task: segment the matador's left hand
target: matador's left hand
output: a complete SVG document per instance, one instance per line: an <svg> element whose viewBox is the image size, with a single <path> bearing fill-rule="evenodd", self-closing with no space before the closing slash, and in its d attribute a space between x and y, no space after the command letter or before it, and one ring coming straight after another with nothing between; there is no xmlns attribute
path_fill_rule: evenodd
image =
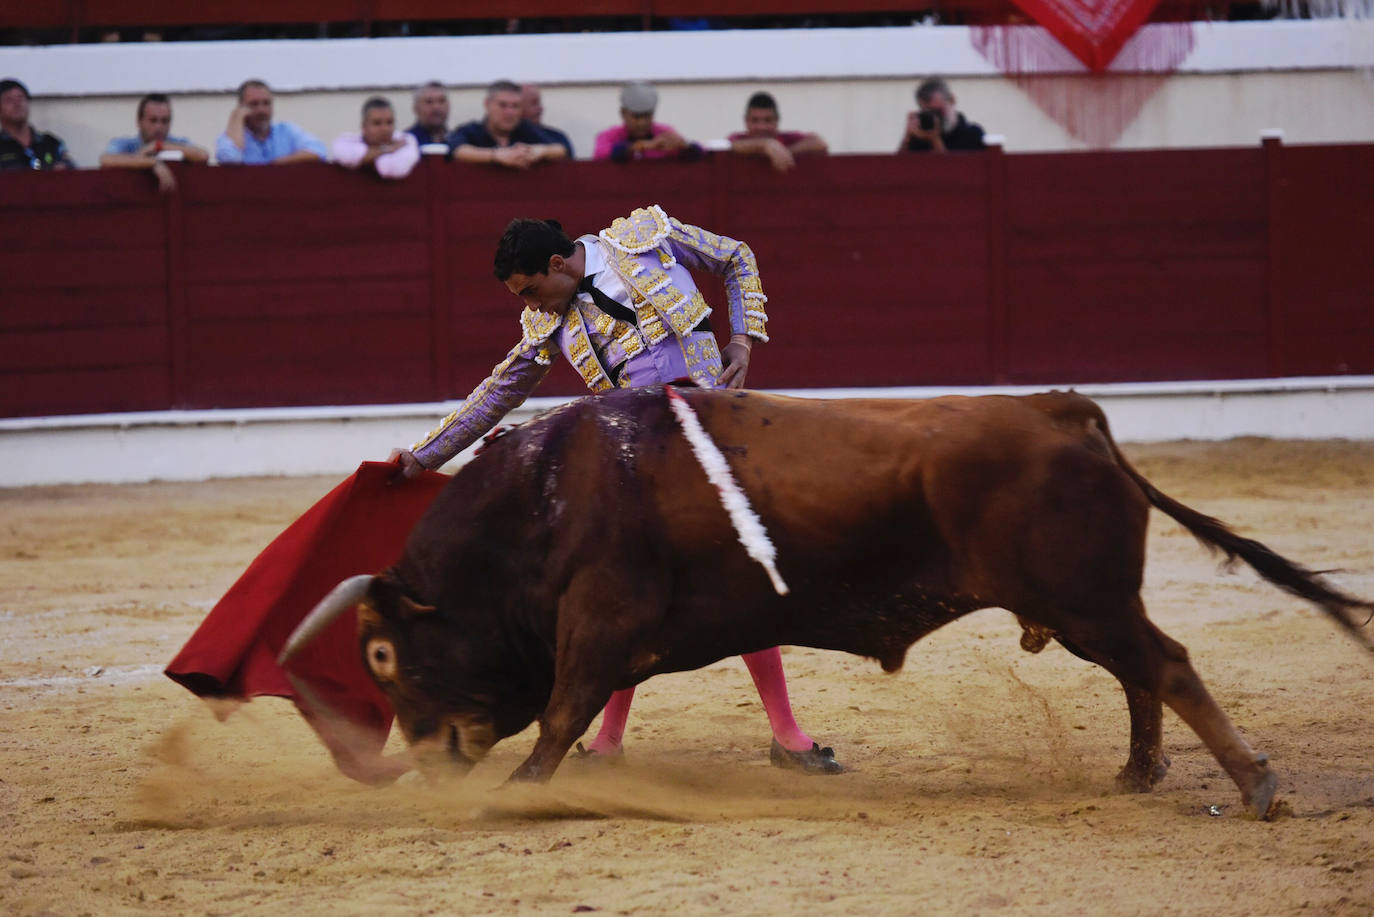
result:
<svg viewBox="0 0 1374 917"><path fill-rule="evenodd" d="M730 389L743 389L750 360L751 344L746 335L735 335L722 351L723 360L725 367L719 379L721 386Z"/></svg>

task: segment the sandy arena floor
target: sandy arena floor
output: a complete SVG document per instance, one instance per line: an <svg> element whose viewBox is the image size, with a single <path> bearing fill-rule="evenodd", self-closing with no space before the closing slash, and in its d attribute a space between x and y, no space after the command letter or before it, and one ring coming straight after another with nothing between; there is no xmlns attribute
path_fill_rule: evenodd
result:
<svg viewBox="0 0 1374 917"><path fill-rule="evenodd" d="M1081 914L1374 914L1374 660L1319 613L1243 571L1229 576L1172 521L1154 515L1145 599L1155 621L1190 648L1197 670L1254 746L1269 753L1282 782L1283 816L1269 824L1245 818L1235 789L1190 730L1166 712L1165 743L1174 768L1154 794L1115 795L1111 779L1127 755L1125 702L1113 678L1053 646L1037 657L1019 651L1016 623L1003 611L981 611L917 645L896 677L861 659L798 648L785 655L800 722L853 769L842 778L802 778L767 767L767 724L740 660L653 681L640 690L621 769L564 768L547 788L493 791L533 744L533 729L506 742L461 785L364 788L342 777L287 702L259 699L219 723L206 706L159 672L261 546L336 482L311 478L0 490L0 914L618 914ZM1337 581L1353 592L1374 595L1374 444L1243 442L1129 447L1128 453L1160 488L1311 567L1344 570Z"/></svg>

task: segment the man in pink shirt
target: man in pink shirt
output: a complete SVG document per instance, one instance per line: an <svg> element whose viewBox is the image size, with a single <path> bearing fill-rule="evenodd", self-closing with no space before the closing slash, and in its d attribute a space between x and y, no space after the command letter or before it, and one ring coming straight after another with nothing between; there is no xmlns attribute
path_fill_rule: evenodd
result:
<svg viewBox="0 0 1374 917"><path fill-rule="evenodd" d="M603 131L597 135L593 159L623 162L639 159L655 159L676 158L688 160L700 158L703 151L701 145L685 140L672 126L654 122L653 117L658 98L657 90L650 84L643 82L631 82L623 87L620 95L622 124Z"/></svg>
<svg viewBox="0 0 1374 917"><path fill-rule="evenodd" d="M332 151L333 161L349 169L369 169L382 178L401 179L408 175L419 160L418 145L413 134L396 131L394 111L389 101L381 97L371 97L363 105L361 131L345 133L334 141Z"/></svg>

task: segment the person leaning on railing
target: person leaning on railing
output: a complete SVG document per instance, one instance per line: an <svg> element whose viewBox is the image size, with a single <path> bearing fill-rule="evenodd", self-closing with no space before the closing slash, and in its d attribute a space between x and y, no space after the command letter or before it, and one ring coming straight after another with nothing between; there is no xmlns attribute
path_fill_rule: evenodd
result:
<svg viewBox="0 0 1374 917"><path fill-rule="evenodd" d="M635 81L624 85L620 94L620 115L623 122L601 132L596 137L593 158L599 160L609 159L618 162L627 162L632 160L676 158L686 160L699 159L703 154L702 145L685 139L673 126L653 120L659 98L656 88L647 82Z"/></svg>
<svg viewBox="0 0 1374 917"><path fill-rule="evenodd" d="M795 156L805 154L824 154L828 152L828 145L818 134L799 131L783 131L779 129L780 115L776 100L769 92L755 92L748 100L744 116L746 131L731 134L728 139L731 152L737 155L749 155L767 158L777 171L787 171L795 166Z"/></svg>
<svg viewBox="0 0 1374 917"><path fill-rule="evenodd" d="M231 114L225 131L217 140L215 155L220 165L255 165L321 161L327 159L327 151L321 141L290 122L273 122L273 93L264 81L251 79L241 84L237 92L238 104Z"/></svg>
<svg viewBox="0 0 1374 917"><path fill-rule="evenodd" d="M171 136L172 108L169 97L161 93L149 93L140 100L136 113L137 135L113 138L98 162L102 168L129 168L150 170L158 183L160 192L169 193L176 190L177 186L173 173L164 160L171 159L203 164L209 161L209 152L184 138Z"/></svg>
<svg viewBox="0 0 1374 917"><path fill-rule="evenodd" d="M455 160L475 164L491 164L520 169L526 169L542 161L566 159L568 154L564 147L553 141L538 128L523 118L523 105L520 87L510 80L499 80L489 86L484 105L484 118L463 124L447 137Z"/></svg>
<svg viewBox="0 0 1374 917"><path fill-rule="evenodd" d="M363 105L361 131L344 133L334 141L332 149L333 161L346 168L368 170L382 178L399 179L406 177L419 161L419 147L413 134L396 130L394 109L387 99L377 96L368 99Z"/></svg>
<svg viewBox="0 0 1374 917"><path fill-rule="evenodd" d="M448 123L450 112L449 98L444 83L432 79L414 91L412 108L416 119L414 124L406 130L416 139L418 145L446 143L449 132Z"/></svg>

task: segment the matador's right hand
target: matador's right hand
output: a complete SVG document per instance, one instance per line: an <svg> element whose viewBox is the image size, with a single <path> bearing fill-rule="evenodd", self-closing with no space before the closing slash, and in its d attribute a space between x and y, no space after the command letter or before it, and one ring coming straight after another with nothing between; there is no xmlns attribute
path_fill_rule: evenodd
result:
<svg viewBox="0 0 1374 917"><path fill-rule="evenodd" d="M387 461L398 464L400 473L407 479L412 479L418 476L426 469L411 451L402 449L393 449L389 455Z"/></svg>

